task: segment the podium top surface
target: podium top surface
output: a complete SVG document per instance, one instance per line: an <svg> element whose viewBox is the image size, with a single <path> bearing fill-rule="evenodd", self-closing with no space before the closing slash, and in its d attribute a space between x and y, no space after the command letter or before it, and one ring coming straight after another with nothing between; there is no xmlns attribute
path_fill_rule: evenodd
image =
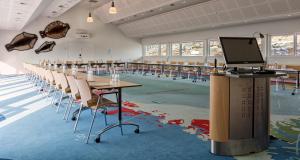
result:
<svg viewBox="0 0 300 160"><path fill-rule="evenodd" d="M234 74L228 73L224 74L225 76L233 78L266 78L277 77L286 76L286 73L277 72L274 74L260 74L252 73L238 74Z"/></svg>

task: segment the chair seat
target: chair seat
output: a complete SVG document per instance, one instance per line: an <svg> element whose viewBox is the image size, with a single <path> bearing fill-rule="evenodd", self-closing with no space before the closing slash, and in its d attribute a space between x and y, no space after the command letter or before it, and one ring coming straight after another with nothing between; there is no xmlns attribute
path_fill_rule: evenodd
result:
<svg viewBox="0 0 300 160"><path fill-rule="evenodd" d="M71 91L70 87L67 88L63 91L66 93L71 93Z"/></svg>
<svg viewBox="0 0 300 160"><path fill-rule="evenodd" d="M103 107L107 105L112 105L116 104L116 103L112 101L105 98L102 98L102 102L101 99L99 103L97 107L98 98L94 97L92 99L87 101L88 105L88 107L93 108L91 109L96 109L100 107Z"/></svg>
<svg viewBox="0 0 300 160"><path fill-rule="evenodd" d="M118 93L118 90L117 89L105 90L101 90L95 89L91 91L93 92L92 93L96 95L100 95L109 94Z"/></svg>
<svg viewBox="0 0 300 160"><path fill-rule="evenodd" d="M80 94L79 93L75 94L75 96L76 100L80 100L81 98Z"/></svg>

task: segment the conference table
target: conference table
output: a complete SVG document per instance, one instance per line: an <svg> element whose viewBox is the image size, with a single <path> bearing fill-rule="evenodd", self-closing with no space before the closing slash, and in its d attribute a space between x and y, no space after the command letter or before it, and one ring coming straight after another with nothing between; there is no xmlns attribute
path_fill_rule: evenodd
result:
<svg viewBox="0 0 300 160"><path fill-rule="evenodd" d="M106 77L103 77L85 73L79 72L78 72L73 75L77 78L84 79L88 80L89 85L92 89L105 90L113 90L111 89L117 90L118 94L117 98L118 114L118 123L113 124L106 127L102 130L97 133L97 138L94 140L98 143L100 142L100 138L102 134L111 129L116 127L120 127L121 128L121 132L122 136L123 134L122 126L126 126L130 125L136 127L135 133L139 133L139 125L126 122L125 124L122 120L122 90L125 88L138 87L143 85L139 84L123 81L111 81L111 79ZM67 74L72 74L72 70L69 69L65 70L60 69L57 71L62 72L63 72Z"/></svg>
<svg viewBox="0 0 300 160"><path fill-rule="evenodd" d="M165 68L169 67L173 67L177 69L175 70L174 70L178 75L182 75L183 69L184 68L195 68L197 73L201 75L203 71L203 70L208 69L213 69L214 67L215 66L205 65L196 65L184 64L180 64L162 63L151 63L133 62L128 62L126 66L131 65L131 70L134 71L135 66L137 71L141 70L142 73L145 73L145 71L151 71L151 66L158 66L160 69L161 74L165 73ZM223 66L217 66L218 69L222 69L225 67Z"/></svg>
<svg viewBox="0 0 300 160"><path fill-rule="evenodd" d="M295 95L300 88L300 70L293 69L289 68L283 69L276 69L270 68L267 70L272 70L278 72L282 72L288 74L296 74L297 76L296 86L292 92L292 93L290 94Z"/></svg>

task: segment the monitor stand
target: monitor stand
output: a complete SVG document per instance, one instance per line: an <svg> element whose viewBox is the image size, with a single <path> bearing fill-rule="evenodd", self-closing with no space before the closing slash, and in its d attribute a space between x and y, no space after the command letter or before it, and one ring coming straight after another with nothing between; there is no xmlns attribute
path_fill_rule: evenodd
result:
<svg viewBox="0 0 300 160"><path fill-rule="evenodd" d="M228 70L227 71L232 74L249 74L253 73L253 69L246 69L235 67L233 68L232 68Z"/></svg>

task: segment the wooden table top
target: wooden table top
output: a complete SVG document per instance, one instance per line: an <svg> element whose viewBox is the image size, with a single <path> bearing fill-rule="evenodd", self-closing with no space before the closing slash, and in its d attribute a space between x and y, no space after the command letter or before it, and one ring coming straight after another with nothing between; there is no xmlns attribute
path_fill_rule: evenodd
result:
<svg viewBox="0 0 300 160"><path fill-rule="evenodd" d="M91 87L97 89L116 89L123 88L138 87L143 85L139 84L124 81L120 81L120 80L115 82L111 81L111 79L106 77L94 75L92 75L85 73L81 72L77 72L74 76L79 79L86 79ZM71 69L67 69L63 71L62 69L59 69L58 72L63 72L68 75L72 75L72 71Z"/></svg>

